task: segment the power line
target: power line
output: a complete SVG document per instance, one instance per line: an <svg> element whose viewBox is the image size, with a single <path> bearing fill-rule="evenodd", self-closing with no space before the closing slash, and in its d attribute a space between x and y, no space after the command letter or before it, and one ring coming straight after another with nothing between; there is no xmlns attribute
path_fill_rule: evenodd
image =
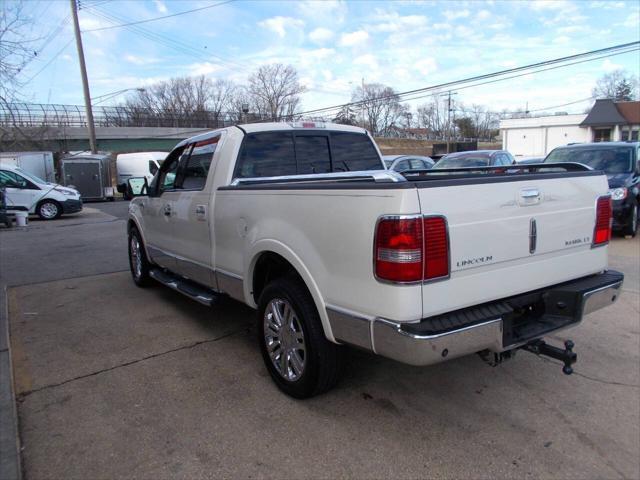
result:
<svg viewBox="0 0 640 480"><path fill-rule="evenodd" d="M640 45L640 41L627 43L581 53L573 55L549 60L527 65L467 78L461 80L449 82L412 90L391 95L387 95L371 99L362 100L339 105L311 110L302 113L302 114L317 113L333 110L340 109L346 106L356 106L370 102L379 101L391 98L421 93L432 90L440 90L458 85L491 78L534 68L561 63L580 58L592 56L607 52L613 52L631 47L636 47ZM623 53L627 53L634 50L628 50ZM469 87L460 87L460 89ZM514 76L509 78L516 78Z"/></svg>
<svg viewBox="0 0 640 480"><path fill-rule="evenodd" d="M106 27L94 28L96 29L83 30L83 32L90 32L106 30L140 24L147 23L164 19L178 16L208 9L230 3L237 0L226 0L221 2L214 4L189 10L176 13L159 17L143 20L130 22ZM97 4L92 5L84 7L86 8L91 8L96 6Z"/></svg>
<svg viewBox="0 0 640 480"><path fill-rule="evenodd" d="M465 86L455 87L458 90L473 88L479 86L496 83L508 80L538 73L557 69L598 60L628 53L639 50L639 48L632 48L620 52L612 53L574 62L561 65L558 65L547 68L541 69L500 78ZM401 100L403 102L432 96L432 94L425 94ZM467 82L461 81L462 84ZM398 95L404 95L403 93Z"/></svg>
<svg viewBox="0 0 640 480"><path fill-rule="evenodd" d="M52 58L33 75L30 78L24 82L25 85L29 83L43 71L55 60L56 60L61 53L73 42L74 38L71 38Z"/></svg>
<svg viewBox="0 0 640 480"><path fill-rule="evenodd" d="M199 50L192 46L161 34L148 30L143 27L127 25L124 28L145 38L173 49L185 55L189 55L202 61L212 61L211 57L217 58L218 63L224 63L227 68L231 67L248 71L248 67L235 61L226 59L217 55L210 53L206 53ZM121 21L125 18L97 9L89 8L90 13L113 23L117 21Z"/></svg>

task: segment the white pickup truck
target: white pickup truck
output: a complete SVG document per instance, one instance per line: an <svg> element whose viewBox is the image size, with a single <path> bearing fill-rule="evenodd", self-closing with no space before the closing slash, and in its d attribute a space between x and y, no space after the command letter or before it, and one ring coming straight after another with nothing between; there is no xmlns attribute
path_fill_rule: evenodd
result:
<svg viewBox="0 0 640 480"><path fill-rule="evenodd" d="M145 286L154 279L208 306L224 294L257 309L258 338L266 366L278 387L291 396L305 398L329 390L339 376L344 345L350 345L411 365L428 365L477 352L495 364L520 348L562 360L567 375L576 359L569 340L562 349L543 342L542 336L579 324L585 314L613 303L619 295L624 275L607 269L607 245L610 237L611 208L606 175L578 164L535 165L411 172L403 175L385 170L378 149L366 130L354 127L306 122L251 124L220 129L182 141L172 150L149 186L143 178L128 181L135 199L130 203L128 226L130 266L135 284Z"/></svg>

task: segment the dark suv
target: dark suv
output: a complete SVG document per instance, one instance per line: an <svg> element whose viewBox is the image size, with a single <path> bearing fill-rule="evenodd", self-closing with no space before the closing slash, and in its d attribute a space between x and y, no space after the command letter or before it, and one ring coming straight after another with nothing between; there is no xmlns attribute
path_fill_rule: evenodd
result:
<svg viewBox="0 0 640 480"><path fill-rule="evenodd" d="M613 229L625 235L635 236L638 228L638 206L640 202L640 142L600 142L599 143L577 144L559 147L550 152L544 161L545 163L566 162L574 162L586 165L594 169L603 171L607 174L609 185L609 192L613 200Z"/></svg>

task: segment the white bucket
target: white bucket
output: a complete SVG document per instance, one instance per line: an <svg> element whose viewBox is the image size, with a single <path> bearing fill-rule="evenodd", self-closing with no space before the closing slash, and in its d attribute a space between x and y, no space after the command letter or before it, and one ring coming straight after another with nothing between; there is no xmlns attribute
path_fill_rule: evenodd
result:
<svg viewBox="0 0 640 480"><path fill-rule="evenodd" d="M15 212L16 221L16 225L19 227L23 227L27 226L28 222L28 212L18 211Z"/></svg>

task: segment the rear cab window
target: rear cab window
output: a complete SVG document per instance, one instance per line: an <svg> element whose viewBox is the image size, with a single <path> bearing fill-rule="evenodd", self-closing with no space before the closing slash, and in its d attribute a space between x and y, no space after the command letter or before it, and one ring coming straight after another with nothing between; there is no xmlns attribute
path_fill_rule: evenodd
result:
<svg viewBox="0 0 640 480"><path fill-rule="evenodd" d="M248 178L298 175L365 170L383 170L384 166L371 140L367 135L353 132L338 132L334 131L322 132L315 131L305 132L277 131L279 132L260 132L248 134L244 140L235 170L234 178Z"/></svg>

